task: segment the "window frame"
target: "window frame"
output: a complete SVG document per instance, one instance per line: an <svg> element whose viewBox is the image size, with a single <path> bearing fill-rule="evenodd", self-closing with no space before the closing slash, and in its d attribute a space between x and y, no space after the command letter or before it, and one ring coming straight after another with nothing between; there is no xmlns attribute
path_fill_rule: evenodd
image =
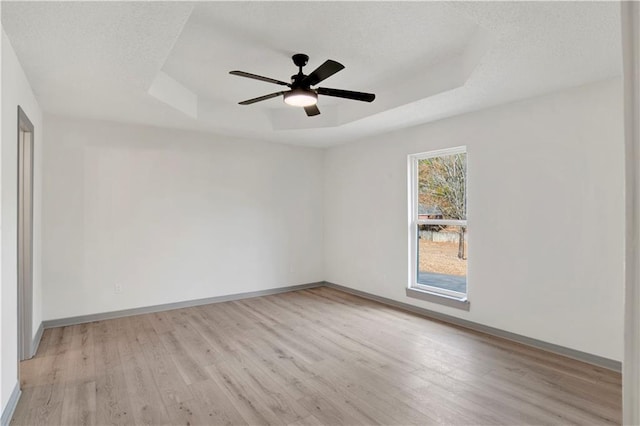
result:
<svg viewBox="0 0 640 426"><path fill-rule="evenodd" d="M418 191L419 165L420 160L458 154L465 154L468 168L468 154L466 146L459 146L450 148L435 150L421 153L411 154L408 157L409 182L408 186L409 192L409 281L407 289L407 296L468 310L469 306L468 296L469 292L468 274L465 278L467 282L467 292L463 293L418 283L419 255L418 225L427 225L468 226L468 211L466 220L432 219L419 219L419 195ZM465 188L468 188L468 172L465 181Z"/></svg>

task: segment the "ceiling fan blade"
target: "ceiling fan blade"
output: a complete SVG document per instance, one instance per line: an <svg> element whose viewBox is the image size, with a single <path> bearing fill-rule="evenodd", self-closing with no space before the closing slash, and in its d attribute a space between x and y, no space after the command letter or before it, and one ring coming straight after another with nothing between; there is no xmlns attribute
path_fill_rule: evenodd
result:
<svg viewBox="0 0 640 426"><path fill-rule="evenodd" d="M290 84L283 81L278 80L262 76L241 71L230 71L230 74L243 77L254 79L267 82L290 87Z"/></svg>
<svg viewBox="0 0 640 426"><path fill-rule="evenodd" d="M372 102L375 98L375 94L359 92L344 90L328 88L317 88L317 93L323 95L344 98L348 99L368 102Z"/></svg>
<svg viewBox="0 0 640 426"><path fill-rule="evenodd" d="M266 100L282 95L285 92L277 92L275 93L274 93L255 98L239 102L240 105L247 105Z"/></svg>
<svg viewBox="0 0 640 426"><path fill-rule="evenodd" d="M307 116L315 116L320 114L320 112L317 106L318 105L313 105L305 107L304 106L305 113L306 111Z"/></svg>
<svg viewBox="0 0 640 426"><path fill-rule="evenodd" d="M311 86L315 85L336 73L341 70L345 68L344 65L332 60L327 60L309 75L303 79L302 84Z"/></svg>

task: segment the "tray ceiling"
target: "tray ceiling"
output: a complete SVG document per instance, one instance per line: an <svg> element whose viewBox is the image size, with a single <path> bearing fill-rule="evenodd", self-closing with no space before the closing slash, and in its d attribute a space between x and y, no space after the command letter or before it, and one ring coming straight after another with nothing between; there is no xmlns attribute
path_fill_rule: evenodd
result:
<svg viewBox="0 0 640 426"><path fill-rule="evenodd" d="M203 131L286 143L322 147L565 88L621 75L619 5L615 2L190 2L2 2L2 24L46 113ZM237 102L280 90L279 86L229 75L228 71L237 69L286 81L297 71L289 57L298 52L309 54L308 73L328 58L342 63L347 68L323 82L321 86L377 93L377 99L371 104L321 96L318 103L322 115L308 118L303 111L286 105L278 98L245 107Z"/></svg>

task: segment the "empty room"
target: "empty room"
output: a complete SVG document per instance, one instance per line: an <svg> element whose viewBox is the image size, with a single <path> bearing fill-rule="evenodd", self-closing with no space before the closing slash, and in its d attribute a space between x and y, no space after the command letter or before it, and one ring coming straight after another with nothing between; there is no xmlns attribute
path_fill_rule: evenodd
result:
<svg viewBox="0 0 640 426"><path fill-rule="evenodd" d="M0 425L628 425L640 424L640 2L165 1L0 1L1 14L0 210Z"/></svg>

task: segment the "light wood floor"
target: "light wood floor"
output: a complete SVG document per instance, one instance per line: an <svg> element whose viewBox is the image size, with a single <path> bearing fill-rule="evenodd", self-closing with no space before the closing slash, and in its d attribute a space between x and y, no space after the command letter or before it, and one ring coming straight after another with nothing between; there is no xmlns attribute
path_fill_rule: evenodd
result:
<svg viewBox="0 0 640 426"><path fill-rule="evenodd" d="M621 375L514 343L432 321L328 288L315 289L46 330L36 357L22 364L23 393L11 424L73 425L78 424L209 424L308 424L312 425L367 424L453 424L457 425L496 424L619 424L621 420Z"/></svg>

